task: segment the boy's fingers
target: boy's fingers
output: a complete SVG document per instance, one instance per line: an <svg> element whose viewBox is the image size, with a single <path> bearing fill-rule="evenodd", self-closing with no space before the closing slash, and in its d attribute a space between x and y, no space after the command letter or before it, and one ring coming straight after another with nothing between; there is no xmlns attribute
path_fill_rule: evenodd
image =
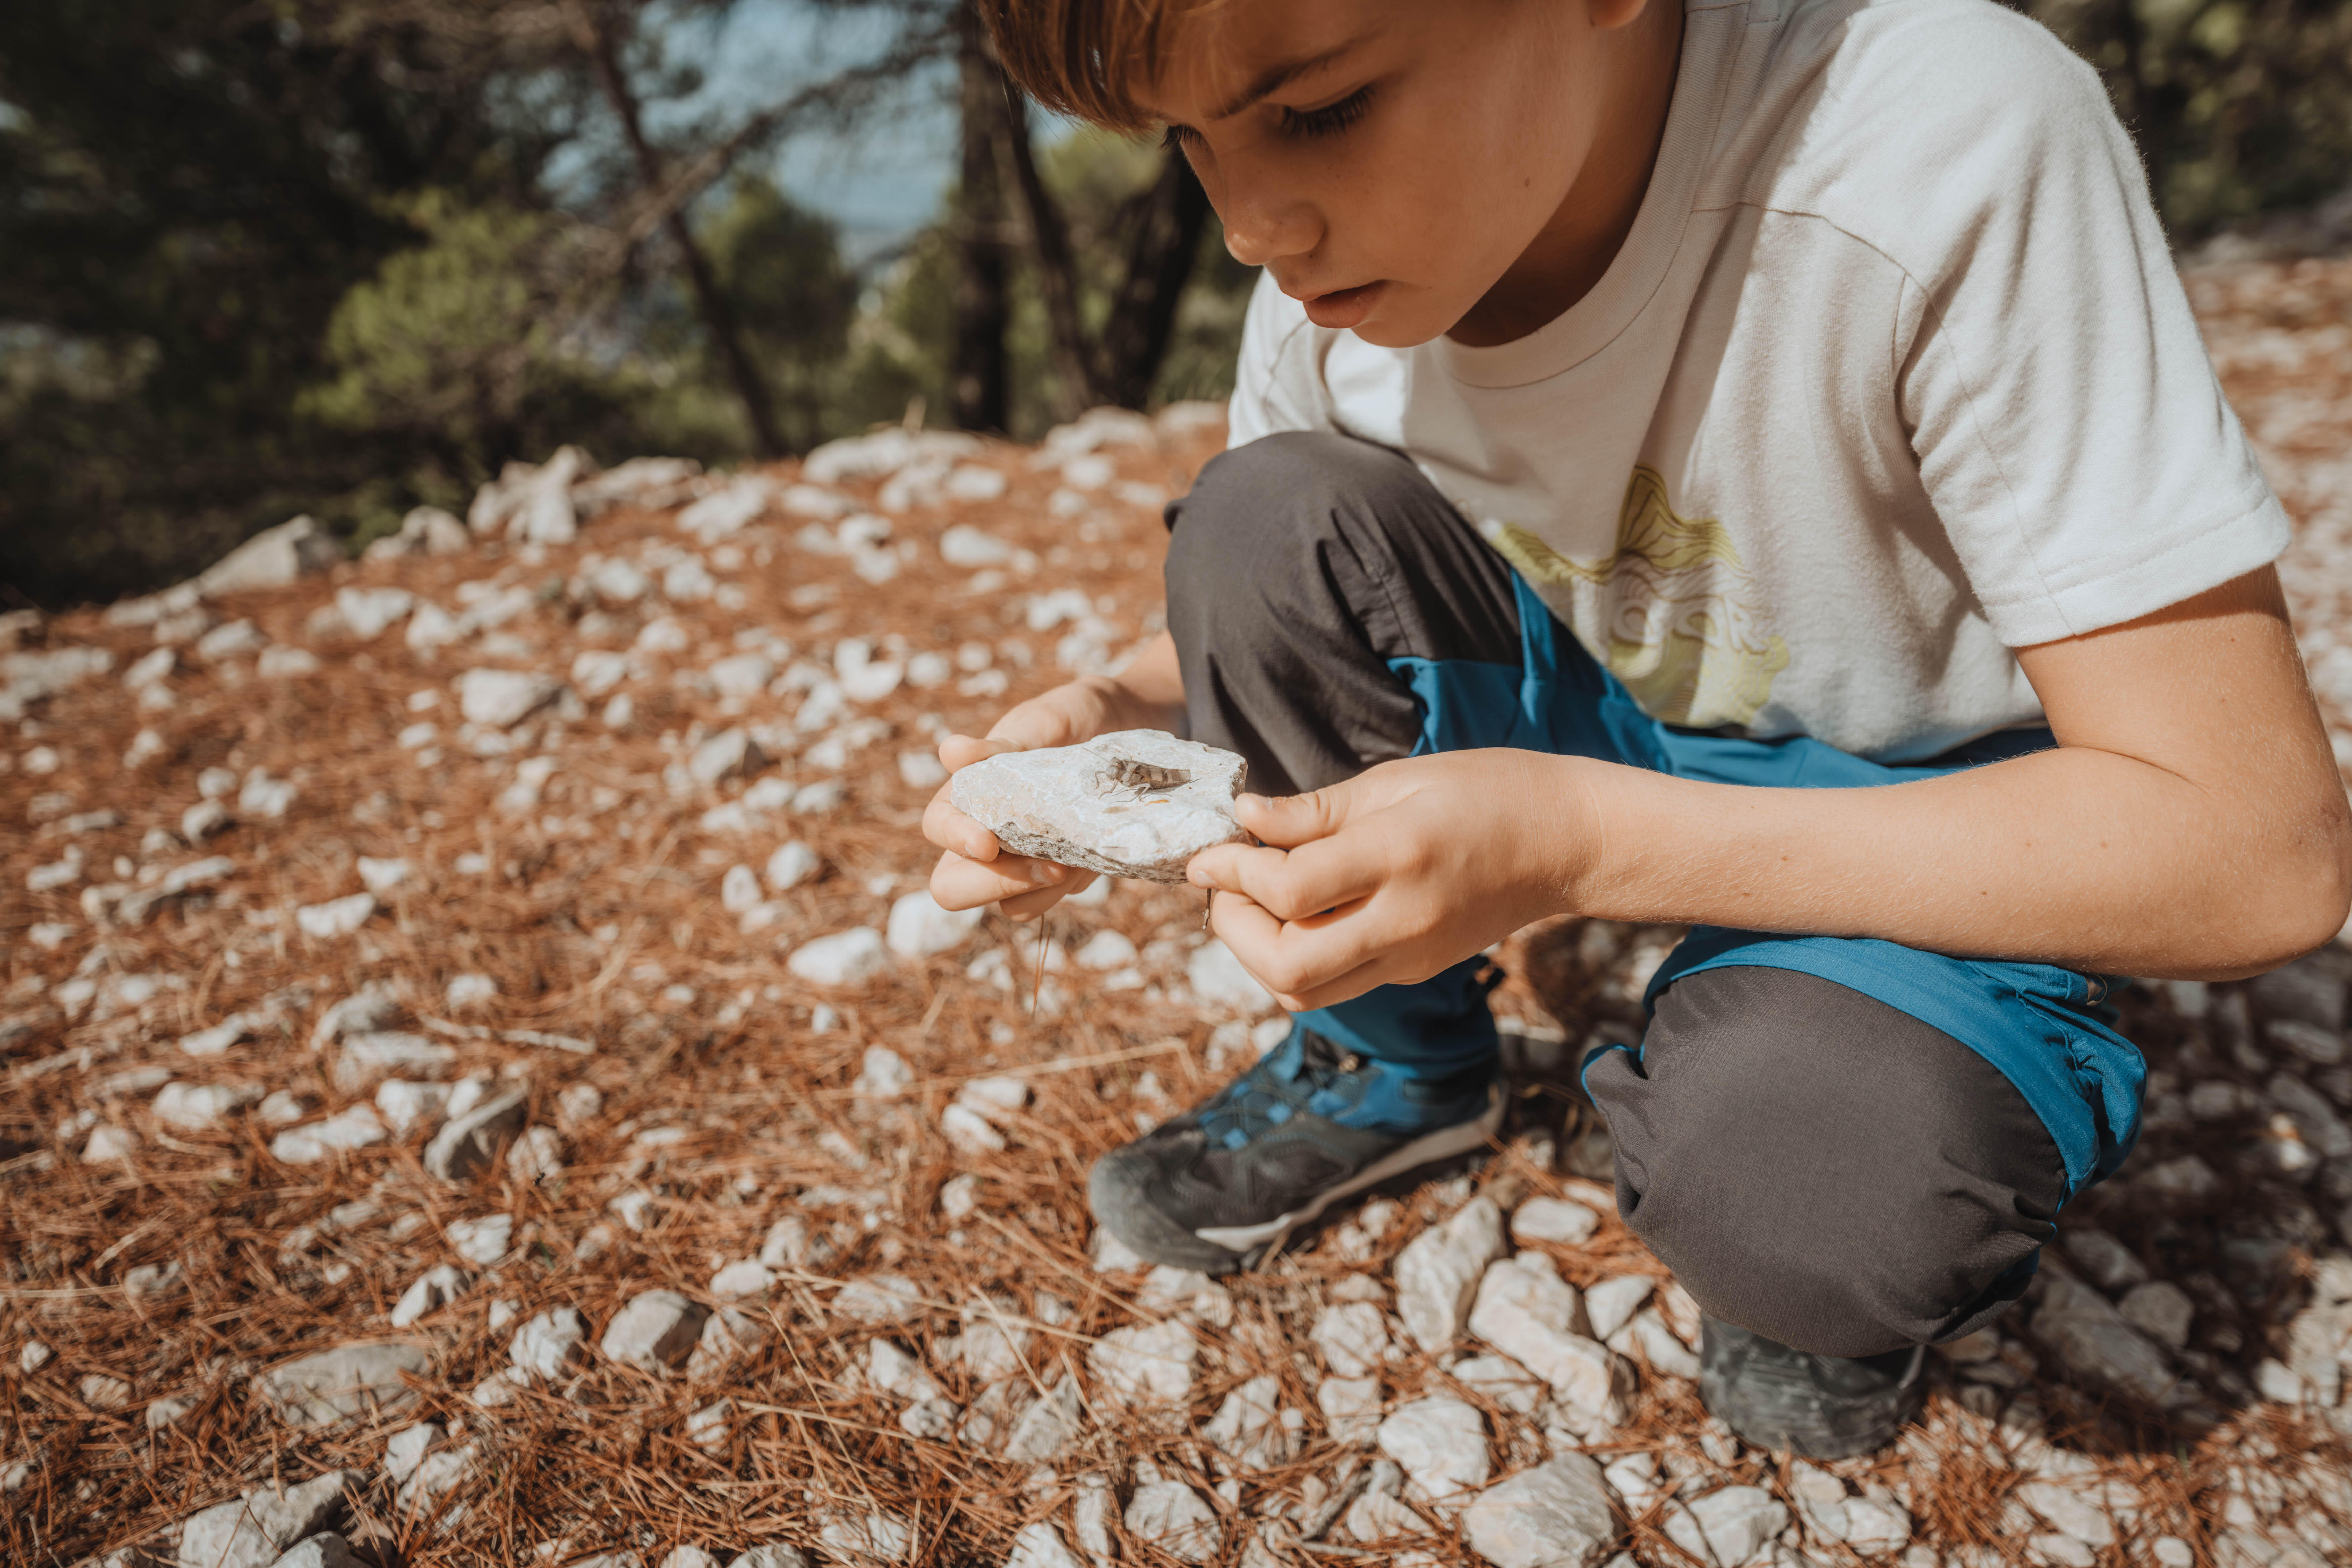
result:
<svg viewBox="0 0 2352 1568"><path fill-rule="evenodd" d="M1366 847L1343 838L1316 841L1294 851L1234 844L1219 846L1194 857L1187 870L1192 883L1245 896L1284 921L1298 921L1370 896L1381 885L1386 866Z"/></svg>
<svg viewBox="0 0 2352 1568"><path fill-rule="evenodd" d="M1271 911L1243 897L1217 899L1212 911L1212 925L1247 969L1292 1010L1303 1010L1292 1003L1315 994L1367 963L1361 921L1335 920L1305 926L1282 921Z"/></svg>
<svg viewBox="0 0 2352 1568"><path fill-rule="evenodd" d="M929 889L933 899L944 909L960 910L1015 900L1045 889L1058 896L1066 891L1070 873L1064 868L1023 857L1003 856L988 862L974 861L951 852L943 855L930 877Z"/></svg>
<svg viewBox="0 0 2352 1568"><path fill-rule="evenodd" d="M995 837L953 806L947 786L943 786L926 806L922 828L927 840L949 852L970 860L986 862L997 859L1001 850Z"/></svg>
<svg viewBox="0 0 2352 1568"><path fill-rule="evenodd" d="M958 733L944 737L938 746L938 756L951 773L985 758L1006 752L1030 749L1015 740L999 737L976 738Z"/></svg>
<svg viewBox="0 0 2352 1568"><path fill-rule="evenodd" d="M1245 794L1236 798L1234 812L1236 821L1264 843L1287 848L1331 836L1346 821L1349 788L1345 783L1327 789L1287 797L1270 797Z"/></svg>

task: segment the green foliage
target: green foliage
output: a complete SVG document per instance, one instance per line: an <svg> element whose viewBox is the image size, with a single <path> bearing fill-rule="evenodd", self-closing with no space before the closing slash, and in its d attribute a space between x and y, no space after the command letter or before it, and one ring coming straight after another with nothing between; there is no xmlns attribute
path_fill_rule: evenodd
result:
<svg viewBox="0 0 2352 1568"><path fill-rule="evenodd" d="M2160 212L2177 241L2193 239L2232 222L2280 207L2312 204L2344 189L2352 174L2352 0L2011 0L2045 24L2098 68L2140 150Z"/></svg>
<svg viewBox="0 0 2352 1568"><path fill-rule="evenodd" d="M404 202L439 185L478 201L526 198L549 142L540 119L517 119L481 79L437 75L415 38L391 34L352 45L332 38L325 6L291 0L258 6L243 0L66 0L0 9L0 578L44 602L110 595L187 575L243 535L302 509L337 515L336 499L418 460L397 438L331 428L296 417L296 398L324 372L325 329L343 294L418 237L401 215ZM562 83L549 83L537 113L560 118Z"/></svg>
<svg viewBox="0 0 2352 1568"><path fill-rule="evenodd" d="M722 286L734 304L775 397L778 420L787 444L803 450L844 430L835 405L842 395L843 365L858 300L858 281L842 260L835 225L796 206L765 177L738 179L725 203L700 232Z"/></svg>
<svg viewBox="0 0 2352 1568"><path fill-rule="evenodd" d="M921 396L935 421L945 408L955 259L949 222L921 234L868 300L853 334L851 405L866 421L898 418L910 396ZM1125 208L1154 182L1160 163L1149 143L1086 127L1041 150L1039 172L1065 211L1079 277L1082 321L1089 331L1099 330L1126 263ZM1153 402L1225 397L1231 388L1244 310L1257 272L1232 261L1212 220L1154 387ZM1008 432L1018 439L1036 439L1056 421L1063 395L1037 272L1024 252L1016 257L1009 282L1012 403Z"/></svg>
<svg viewBox="0 0 2352 1568"><path fill-rule="evenodd" d="M567 296L567 279L579 272L562 258L577 243L555 216L496 206L463 207L447 193L435 190L410 205L407 215L425 243L394 254L341 298L326 328L325 357L334 374L296 398L295 416L341 428L413 443L457 472L489 472L503 455L594 438L594 427L614 426L626 399L625 376L595 363L586 351L587 321L579 301Z"/></svg>

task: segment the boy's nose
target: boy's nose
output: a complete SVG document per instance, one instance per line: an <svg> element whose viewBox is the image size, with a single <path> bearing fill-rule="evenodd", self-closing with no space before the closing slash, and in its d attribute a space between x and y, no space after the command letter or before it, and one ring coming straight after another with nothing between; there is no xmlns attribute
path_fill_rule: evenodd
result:
<svg viewBox="0 0 2352 1568"><path fill-rule="evenodd" d="M1259 194L1238 189L1236 182L1226 182L1216 205L1223 226L1227 249L1236 261L1250 267L1265 267L1288 258L1307 255L1320 244L1326 227L1318 212L1310 205L1276 193Z"/></svg>

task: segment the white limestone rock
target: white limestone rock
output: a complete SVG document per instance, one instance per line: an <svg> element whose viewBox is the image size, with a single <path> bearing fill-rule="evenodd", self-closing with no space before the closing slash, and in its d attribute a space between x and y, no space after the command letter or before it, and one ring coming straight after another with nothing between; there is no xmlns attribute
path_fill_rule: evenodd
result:
<svg viewBox="0 0 2352 1568"><path fill-rule="evenodd" d="M685 1362L697 1345L709 1310L671 1290L656 1289L640 1293L626 1303L609 1323L599 1345L607 1359L658 1374L673 1370Z"/></svg>
<svg viewBox="0 0 2352 1568"><path fill-rule="evenodd" d="M1664 1521L1666 1532L1675 1544L1701 1563L1734 1568L1753 1559L1790 1523L1788 1508L1762 1489L1749 1485L1721 1488L1690 1503L1669 1503Z"/></svg>
<svg viewBox="0 0 2352 1568"><path fill-rule="evenodd" d="M377 901L373 893L363 891L318 904L299 907L295 911L297 927L306 935L320 941L340 940L354 934L376 912Z"/></svg>
<svg viewBox="0 0 2352 1568"><path fill-rule="evenodd" d="M1116 1399L1131 1404L1178 1403L1191 1396L1200 1346L1192 1327L1178 1319L1111 1331L1090 1349L1088 1360L1095 1375Z"/></svg>
<svg viewBox="0 0 2352 1568"><path fill-rule="evenodd" d="M903 958L923 959L949 952L964 942L982 921L988 912L987 906L951 911L940 907L927 889L904 895L893 903L887 921L886 944L890 952Z"/></svg>
<svg viewBox="0 0 2352 1568"><path fill-rule="evenodd" d="M1377 1304L1366 1301L1347 1301L1328 1306L1318 1317L1310 1333L1311 1342L1322 1351L1328 1366L1340 1378L1360 1378L1374 1373L1384 1359L1390 1342L1384 1315Z"/></svg>
<svg viewBox="0 0 2352 1568"><path fill-rule="evenodd" d="M265 1089L254 1085L215 1084L200 1086L180 1082L166 1083L152 1104L158 1121L184 1131L216 1131L236 1111L264 1098Z"/></svg>
<svg viewBox="0 0 2352 1568"><path fill-rule="evenodd" d="M1215 1510L1196 1492L1183 1483L1160 1478L1137 1486L1124 1515L1126 1531L1139 1541L1185 1562L1198 1564L1213 1562L1223 1544L1223 1529Z"/></svg>
<svg viewBox="0 0 2352 1568"><path fill-rule="evenodd" d="M1398 1255L1393 1268L1398 1295L1398 1313L1409 1333L1423 1350L1435 1352L1450 1345L1461 1332L1485 1271L1504 1251L1501 1214L1492 1200L1482 1196L1472 1200L1444 1222L1423 1232Z"/></svg>
<svg viewBox="0 0 2352 1568"><path fill-rule="evenodd" d="M451 1090L447 1084L395 1079L388 1079L378 1086L374 1100L377 1111L394 1133L404 1136L418 1129L427 1133L437 1128L449 1101Z"/></svg>
<svg viewBox="0 0 2352 1568"><path fill-rule="evenodd" d="M1585 1325L1575 1289L1559 1279L1538 1255L1523 1254L1488 1268L1467 1323L1472 1332L1550 1384L1562 1399L1586 1414L1613 1423L1622 1418L1622 1399L1629 1383L1622 1363L1609 1349L1577 1331Z"/></svg>
<svg viewBox="0 0 2352 1568"><path fill-rule="evenodd" d="M1592 1337L1605 1343L1621 1330L1649 1298L1654 1287L1654 1280L1647 1275L1624 1275L1602 1280L1584 1291L1584 1304Z"/></svg>
<svg viewBox="0 0 2352 1568"><path fill-rule="evenodd" d="M425 1149L424 1161L427 1173L448 1183L464 1181L488 1168L507 1142L520 1131L526 1113L527 1089L518 1086L483 1100L460 1112L453 1097L451 1116Z"/></svg>
<svg viewBox="0 0 2352 1568"><path fill-rule="evenodd" d="M372 1106L359 1103L322 1121L280 1131L273 1140L269 1150L274 1158L289 1164L319 1163L335 1153L367 1147L385 1140L386 1130Z"/></svg>
<svg viewBox="0 0 2352 1568"><path fill-rule="evenodd" d="M333 604L352 636L362 642L373 640L392 626L405 618L415 607L415 598L410 591L394 587L367 588L346 586L338 589Z"/></svg>
<svg viewBox="0 0 2352 1568"><path fill-rule="evenodd" d="M194 579L199 594L207 595L285 585L345 559L341 545L306 513L255 535Z"/></svg>
<svg viewBox="0 0 2352 1568"><path fill-rule="evenodd" d="M1005 1445L1003 1457L1010 1463L1035 1466L1049 1465L1074 1443L1083 1431L1083 1408L1076 1380L1066 1373L1045 1396L1030 1405L1022 1414Z"/></svg>
<svg viewBox="0 0 2352 1568"><path fill-rule="evenodd" d="M1411 1402L1389 1415L1377 1430L1379 1446L1400 1465L1427 1500L1442 1502L1459 1493L1482 1489L1491 1472L1484 1415L1467 1402L1447 1395L1436 1395Z"/></svg>
<svg viewBox="0 0 2352 1568"><path fill-rule="evenodd" d="M355 1094L383 1073L414 1074L424 1079L446 1069L457 1058L456 1048L423 1036L397 1031L379 1031L348 1036L341 1041L331 1073L336 1089Z"/></svg>
<svg viewBox="0 0 2352 1568"><path fill-rule="evenodd" d="M730 1262L713 1274L709 1287L711 1294L723 1300L739 1300L760 1296L773 1283L773 1277L766 1267L753 1258Z"/></svg>
<svg viewBox="0 0 2352 1568"><path fill-rule="evenodd" d="M1588 1206L1567 1199L1539 1197L1528 1199L1512 1213L1509 1233L1515 1241L1574 1246L1587 1242L1599 1226L1599 1216Z"/></svg>
<svg viewBox="0 0 2352 1568"><path fill-rule="evenodd" d="M1653 1371L1662 1374L1696 1380L1701 1367L1696 1356L1670 1328L1657 1306L1642 1308L1619 1331L1604 1342L1611 1349L1628 1358L1645 1361Z"/></svg>
<svg viewBox="0 0 2352 1568"><path fill-rule="evenodd" d="M706 1319L698 1343L687 1361L686 1374L690 1381L704 1381L719 1376L737 1363L754 1353L765 1344L769 1331L763 1320L732 1307L721 1307Z"/></svg>
<svg viewBox="0 0 2352 1568"><path fill-rule="evenodd" d="M408 1327L461 1295L467 1287L467 1276L452 1265L439 1265L428 1270L415 1280L394 1306L390 1318L391 1325L397 1329Z"/></svg>
<svg viewBox="0 0 2352 1568"><path fill-rule="evenodd" d="M1295 1447L1291 1431L1284 1425L1279 1408L1279 1378L1269 1373L1248 1380L1230 1392L1214 1415L1202 1428L1202 1437L1244 1473L1274 1468L1289 1462Z"/></svg>
<svg viewBox="0 0 2352 1568"><path fill-rule="evenodd" d="M262 1392L287 1422L299 1426L322 1425L376 1410L394 1412L414 1403L416 1392L404 1382L404 1376L422 1376L430 1369L431 1357L424 1346L405 1342L347 1345L301 1357L265 1373L259 1381Z"/></svg>
<svg viewBox="0 0 2352 1568"><path fill-rule="evenodd" d="M819 1542L835 1561L851 1564L893 1565L910 1563L916 1537L911 1524L894 1511L877 1510L864 1514L832 1513L818 1516L824 1521L818 1531ZM572 1568L588 1568L583 1564L572 1564Z"/></svg>
<svg viewBox="0 0 2352 1568"><path fill-rule="evenodd" d="M1617 1530L1600 1467L1587 1455L1570 1452L1513 1477L1484 1492L1461 1516L1461 1530L1471 1547L1496 1568L1585 1568L1599 1562L1616 1539Z"/></svg>
<svg viewBox="0 0 2352 1568"><path fill-rule="evenodd" d="M579 1348L586 1337L586 1323L576 1309L563 1308L543 1312L526 1321L517 1331L509 1344L509 1357L516 1371L548 1381L562 1376L579 1353Z"/></svg>
<svg viewBox="0 0 2352 1568"><path fill-rule="evenodd" d="M1106 874L1181 884L1186 863L1202 850L1244 837L1233 816L1233 801L1242 789L1246 764L1240 756L1148 729L1109 733L1078 746L1003 753L962 768L951 781L951 800L960 811L994 834L1007 851ZM1183 775L1181 781L1163 785L1150 783L1150 768Z"/></svg>
<svg viewBox="0 0 2352 1568"><path fill-rule="evenodd" d="M479 668L464 672L457 682L461 715L469 722L494 729L509 729L545 705L555 700L564 689L560 682L533 672Z"/></svg>
<svg viewBox="0 0 2352 1568"><path fill-rule="evenodd" d="M1368 1376L1358 1378L1327 1378L1318 1388L1318 1405L1324 1416L1328 1435L1334 1442L1353 1446L1368 1445L1375 1440L1382 1412L1378 1378Z"/></svg>
<svg viewBox="0 0 2352 1568"><path fill-rule="evenodd" d="M346 1490L362 1480L358 1473L335 1470L284 1489L258 1488L194 1515L183 1525L177 1551L178 1568L269 1568L289 1547L334 1523L342 1513Z"/></svg>
<svg viewBox="0 0 2352 1568"><path fill-rule="evenodd" d="M727 1568L806 1568L806 1560L797 1548L785 1543L776 1542L758 1546L738 1555L727 1563Z"/></svg>
<svg viewBox="0 0 2352 1568"><path fill-rule="evenodd" d="M763 875L771 890L777 893L788 891L808 880L820 868L819 857L805 844L796 840L788 842L777 848L765 862Z"/></svg>
<svg viewBox="0 0 2352 1568"><path fill-rule="evenodd" d="M834 1297L834 1311L851 1321L877 1325L904 1322L926 1310L920 1289L904 1276L892 1273L873 1273L852 1279Z"/></svg>
<svg viewBox="0 0 2352 1568"><path fill-rule="evenodd" d="M839 987L859 985L873 978L888 964L888 953L883 934L870 927L862 926L809 942L793 952L785 963L790 973L814 984Z"/></svg>
<svg viewBox="0 0 2352 1568"><path fill-rule="evenodd" d="M1506 1409L1523 1415L1533 1415L1549 1394L1549 1387L1507 1357L1490 1354L1465 1358L1447 1370L1454 1381L1476 1391Z"/></svg>
<svg viewBox="0 0 2352 1568"><path fill-rule="evenodd" d="M504 1258L511 1247L514 1226L512 1215L503 1214L450 1221L445 1230L453 1249L467 1261L486 1268L496 1264Z"/></svg>
<svg viewBox="0 0 2352 1568"><path fill-rule="evenodd" d="M1013 1548L1003 1568L1085 1568L1082 1561L1069 1549L1051 1524L1041 1521L1025 1526L1016 1534Z"/></svg>

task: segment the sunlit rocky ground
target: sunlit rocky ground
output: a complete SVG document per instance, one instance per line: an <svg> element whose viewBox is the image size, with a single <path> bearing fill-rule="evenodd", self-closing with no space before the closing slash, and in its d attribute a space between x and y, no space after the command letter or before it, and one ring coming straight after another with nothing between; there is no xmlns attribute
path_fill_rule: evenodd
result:
<svg viewBox="0 0 2352 1568"><path fill-rule="evenodd" d="M2152 1066L2147 1131L2123 1176L2070 1208L2032 1299L1994 1330L1938 1353L1927 1420L1888 1455L1816 1468L1743 1448L1697 1406L1692 1303L1613 1216L1605 1143L1549 1085L1591 1035L1622 1029L1674 931L1573 921L1521 934L1507 955L1518 1099L1502 1146L1352 1209L1258 1273L1222 1280L1135 1267L1089 1233L1081 1190L1094 1155L1211 1089L1281 1027L1181 889L1108 884L1054 916L1045 942L929 904L919 814L940 777L931 743L1075 671L1104 669L1157 626L1160 504L1219 442L1215 409L1087 418L1035 450L887 432L752 475L561 457L353 563L284 533L206 584L101 612L0 620L0 1536L8 1563L659 1564L1267 1563L2293 1564L2352 1561L2352 1080L2343 1033L2352 953L2335 948L2247 985L2147 984L2122 1000ZM2190 284L2225 379L2300 527L2284 573L2342 761L2352 763L2352 262L2201 271Z"/></svg>

